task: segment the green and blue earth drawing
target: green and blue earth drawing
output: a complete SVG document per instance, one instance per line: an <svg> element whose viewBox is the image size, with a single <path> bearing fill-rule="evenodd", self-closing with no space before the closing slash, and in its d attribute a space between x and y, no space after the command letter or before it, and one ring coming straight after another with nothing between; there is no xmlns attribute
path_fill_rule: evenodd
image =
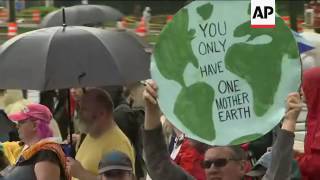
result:
<svg viewBox="0 0 320 180"><path fill-rule="evenodd" d="M300 59L297 46L293 35L280 17L276 16L276 28L254 29L250 27L250 1L195 1L182 9L175 15L173 20L163 30L152 57L151 68L152 77L157 83L159 87L159 102L161 110L172 123L189 137L211 145L239 144L253 140L270 131L281 119L285 111L285 97L291 92L297 91L299 87L301 74Z"/></svg>

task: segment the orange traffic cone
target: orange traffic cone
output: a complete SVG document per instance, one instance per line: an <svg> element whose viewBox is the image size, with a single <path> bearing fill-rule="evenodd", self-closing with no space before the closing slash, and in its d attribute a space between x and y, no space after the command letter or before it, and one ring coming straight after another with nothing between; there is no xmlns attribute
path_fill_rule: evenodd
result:
<svg viewBox="0 0 320 180"><path fill-rule="evenodd" d="M8 33L7 34L8 38L11 38L17 35L17 23L15 22L11 22L9 23L8 24Z"/></svg>
<svg viewBox="0 0 320 180"><path fill-rule="evenodd" d="M168 22L172 21L173 17L172 15L168 15L167 18L166 23L170 23Z"/></svg>
<svg viewBox="0 0 320 180"><path fill-rule="evenodd" d="M40 10L34 10L32 13L32 18L33 22L38 23L40 23L41 19L41 15Z"/></svg>
<svg viewBox="0 0 320 180"><path fill-rule="evenodd" d="M141 18L141 20L138 25L138 26L135 31L136 33L137 34L142 37L146 36L147 32L146 26L145 22L143 18Z"/></svg>
<svg viewBox="0 0 320 180"><path fill-rule="evenodd" d="M5 10L1 10L0 8L0 19L7 19L8 15L6 11Z"/></svg>

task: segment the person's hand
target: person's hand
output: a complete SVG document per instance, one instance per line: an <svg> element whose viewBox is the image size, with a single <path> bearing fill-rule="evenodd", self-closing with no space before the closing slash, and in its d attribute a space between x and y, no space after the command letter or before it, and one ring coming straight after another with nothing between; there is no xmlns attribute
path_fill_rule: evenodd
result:
<svg viewBox="0 0 320 180"><path fill-rule="evenodd" d="M157 101L157 96L158 96L157 92L158 88L154 80L147 80L145 86L146 84L146 87L143 93L143 97L145 101L147 106L153 106L158 104Z"/></svg>
<svg viewBox="0 0 320 180"><path fill-rule="evenodd" d="M147 80L146 83L146 87L143 93L143 98L145 101L146 106L145 109L145 123L144 125L146 130L154 129L160 126L161 124L160 119L160 115L161 115L157 100L158 95L157 92L158 87L157 86L154 80Z"/></svg>
<svg viewBox="0 0 320 180"><path fill-rule="evenodd" d="M80 163L80 162L70 157L67 157L67 169L71 176L72 176L79 179L81 177L81 173L85 171L85 170L81 164Z"/></svg>
<svg viewBox="0 0 320 180"><path fill-rule="evenodd" d="M74 146L77 145L77 144L80 140L81 139L81 135L79 134L72 134L72 142ZM69 144L70 144L70 136L68 133L67 139L62 143Z"/></svg>
<svg viewBox="0 0 320 180"><path fill-rule="evenodd" d="M300 94L296 92L294 93L290 93L287 98L287 105L286 118L289 119L293 120L297 120L298 117L302 108L302 104L300 95L298 95Z"/></svg>
<svg viewBox="0 0 320 180"><path fill-rule="evenodd" d="M296 125L297 119L302 108L302 105L301 98L299 94L300 93L294 92L296 93L290 93L288 96L286 101L287 105L287 109L283 123L282 128L288 131L293 132L295 131L295 127Z"/></svg>
<svg viewBox="0 0 320 180"><path fill-rule="evenodd" d="M80 141L81 137L81 135L79 134L72 134L72 139L73 145L75 145ZM70 144L70 135L68 135L68 140Z"/></svg>
<svg viewBox="0 0 320 180"><path fill-rule="evenodd" d="M145 108L147 113L152 114L159 113L159 107L157 99L158 95L158 88L155 81L150 79L151 80L147 80L145 85L146 85L145 89L143 93L143 98L145 101L146 106Z"/></svg>

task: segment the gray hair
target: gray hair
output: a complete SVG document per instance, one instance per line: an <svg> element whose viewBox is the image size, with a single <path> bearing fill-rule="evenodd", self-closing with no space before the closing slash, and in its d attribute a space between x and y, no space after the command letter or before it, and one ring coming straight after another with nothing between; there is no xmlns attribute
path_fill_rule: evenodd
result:
<svg viewBox="0 0 320 180"><path fill-rule="evenodd" d="M207 148L206 152L207 151L212 148L221 147L225 147L229 149L233 152L232 154L232 158L236 160L246 160L247 158L247 153L241 148L242 147L238 145L222 146L209 146L208 144Z"/></svg>

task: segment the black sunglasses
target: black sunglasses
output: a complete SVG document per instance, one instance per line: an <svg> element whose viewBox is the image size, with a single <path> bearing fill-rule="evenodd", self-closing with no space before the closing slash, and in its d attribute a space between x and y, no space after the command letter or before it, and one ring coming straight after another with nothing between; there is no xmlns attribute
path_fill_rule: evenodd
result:
<svg viewBox="0 0 320 180"><path fill-rule="evenodd" d="M207 169L209 169L212 165L213 163L214 167L219 168L223 167L227 165L229 161L239 161L238 159L234 159L218 158L220 159L208 160L204 160L201 164L202 168Z"/></svg>

